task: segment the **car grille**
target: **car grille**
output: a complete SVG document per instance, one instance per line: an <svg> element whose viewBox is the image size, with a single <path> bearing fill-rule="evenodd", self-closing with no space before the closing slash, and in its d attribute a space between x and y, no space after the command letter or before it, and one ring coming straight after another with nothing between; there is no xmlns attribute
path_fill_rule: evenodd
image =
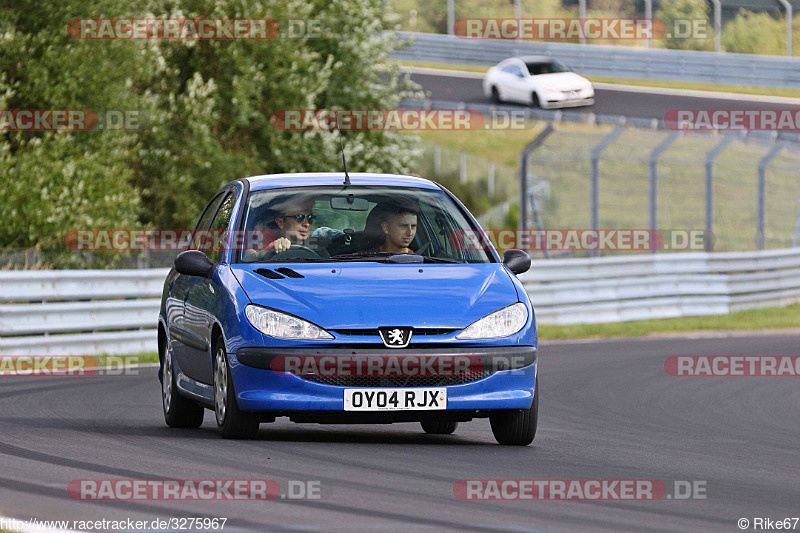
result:
<svg viewBox="0 0 800 533"><path fill-rule="evenodd" d="M492 376L493 370L479 372L453 376L400 376L386 377L364 376L331 376L309 375L300 376L305 380L326 385L346 387L437 387L457 385L469 383Z"/></svg>
<svg viewBox="0 0 800 533"><path fill-rule="evenodd" d="M412 331L413 336L427 336L446 335L458 331L458 329L452 328L413 328ZM332 331L341 335L354 336L380 336L378 329L337 329Z"/></svg>

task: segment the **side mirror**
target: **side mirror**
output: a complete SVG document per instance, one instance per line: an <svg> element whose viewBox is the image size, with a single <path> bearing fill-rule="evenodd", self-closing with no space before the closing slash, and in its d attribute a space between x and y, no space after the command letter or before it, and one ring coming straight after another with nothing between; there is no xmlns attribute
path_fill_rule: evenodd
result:
<svg viewBox="0 0 800 533"><path fill-rule="evenodd" d="M196 250L188 250L179 254L175 260L175 269L181 274L202 277L209 277L214 267L210 260L203 252Z"/></svg>
<svg viewBox="0 0 800 533"><path fill-rule="evenodd" d="M528 271L531 265L531 259L528 253L522 250L514 249L509 249L504 252L503 257L503 263L515 274L520 274Z"/></svg>

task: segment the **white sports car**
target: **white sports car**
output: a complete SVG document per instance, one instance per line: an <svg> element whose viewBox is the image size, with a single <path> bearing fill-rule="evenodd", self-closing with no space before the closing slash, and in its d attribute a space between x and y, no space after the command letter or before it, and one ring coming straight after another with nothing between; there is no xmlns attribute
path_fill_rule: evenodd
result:
<svg viewBox="0 0 800 533"><path fill-rule="evenodd" d="M560 62L546 56L526 56L506 59L488 70L483 82L484 94L495 102L507 101L529 104L535 107L550 108L593 105L594 101L594 91L590 81L576 74Z"/></svg>

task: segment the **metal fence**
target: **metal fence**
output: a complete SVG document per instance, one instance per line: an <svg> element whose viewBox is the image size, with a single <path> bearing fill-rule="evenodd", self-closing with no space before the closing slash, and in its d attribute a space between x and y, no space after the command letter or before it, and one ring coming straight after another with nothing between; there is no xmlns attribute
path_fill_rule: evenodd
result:
<svg viewBox="0 0 800 533"><path fill-rule="evenodd" d="M580 74L640 79L685 81L768 87L800 87L800 60L786 57L676 50L634 48L630 47L508 40L474 40L439 34L400 32L397 38L402 41L412 40L411 45L392 54L393 58L428 62L462 64L492 65L508 57L524 55L548 55L562 61Z"/></svg>
<svg viewBox="0 0 800 533"><path fill-rule="evenodd" d="M731 133L724 135L689 133L617 126L586 128L563 124L545 127L520 155L520 198L527 199L520 204L520 228L555 229L556 228L679 230L703 230L706 235L706 251L736 251L786 248L798 245L800 218L800 144L762 136L754 137ZM531 181L547 181L550 196L545 201L537 200L532 193Z"/></svg>
<svg viewBox="0 0 800 533"><path fill-rule="evenodd" d="M535 263L530 271L520 276L534 306L538 320L546 324L569 324L615 322L633 320L721 314L743 309L800 303L800 250L773 250L747 253L696 253L574 259L557 259Z"/></svg>
<svg viewBox="0 0 800 533"><path fill-rule="evenodd" d="M765 306L783 305L800 301L800 249L741 253L695 253L535 261L530 271L520 276L531 298L539 321L546 324L591 323L728 313L735 310ZM21 355L124 354L156 351L157 316L163 283L167 273L164 268L114 271L0 271L0 355Z"/></svg>
<svg viewBox="0 0 800 533"><path fill-rule="evenodd" d="M45 271L37 270L0 272L0 354L23 355L43 354L48 355L92 354L124 354L156 351L156 319L162 290L168 269L140 269L136 270L68 270Z"/></svg>
<svg viewBox="0 0 800 533"><path fill-rule="evenodd" d="M705 132L681 133L666 129L662 120L598 115L573 111L557 111L471 103L408 99L401 107L435 109L467 108L489 114L497 110L523 112L530 121L539 121L538 125L530 128L531 143L520 155L515 188L506 198L496 191L510 191L507 172L496 172L493 202L499 205L488 213L477 212L484 227L503 227L510 201L520 207L519 225L521 229L633 229L704 231L709 235L707 251L740 251L794 247L800 244L800 141L796 132L753 132L720 134ZM486 165L478 162L467 175L467 181L481 180ZM442 175L423 165L420 174L441 179Z"/></svg>

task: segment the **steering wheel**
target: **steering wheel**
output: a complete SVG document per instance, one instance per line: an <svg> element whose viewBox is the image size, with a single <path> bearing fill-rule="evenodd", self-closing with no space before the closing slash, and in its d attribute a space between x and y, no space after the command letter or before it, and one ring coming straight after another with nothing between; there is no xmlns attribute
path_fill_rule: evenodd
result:
<svg viewBox="0 0 800 533"><path fill-rule="evenodd" d="M321 257L317 252L310 248L303 245L292 244L289 249L279 253L274 253L269 259L270 261L299 258L319 258Z"/></svg>
<svg viewBox="0 0 800 533"><path fill-rule="evenodd" d="M412 253L414 253L418 255L425 255L422 253L433 245L433 241L432 240L417 250Z"/></svg>

